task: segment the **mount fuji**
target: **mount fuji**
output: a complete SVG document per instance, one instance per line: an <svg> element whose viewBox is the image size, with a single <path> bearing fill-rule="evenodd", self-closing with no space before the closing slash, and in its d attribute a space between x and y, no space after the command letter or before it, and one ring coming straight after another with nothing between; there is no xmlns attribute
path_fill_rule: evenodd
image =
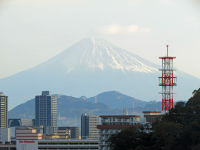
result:
<svg viewBox="0 0 200 150"><path fill-rule="evenodd" d="M24 102L24 97L29 99L39 94L44 90L49 90L55 93L77 96L81 97L83 95L88 97L104 91L108 91L115 90L134 97L145 100L155 100L160 99L160 95L157 93L162 90L158 86L158 77L160 74L158 71L159 66L132 53L117 47L104 40L91 38L89 39L84 39L73 45L56 56L41 64L35 67L0 80L0 88L5 94L9 96L9 105L13 107ZM191 96L192 91L200 85L200 81L199 79L185 73L177 71L178 81L178 86L175 90L177 93L177 100L185 100Z"/></svg>

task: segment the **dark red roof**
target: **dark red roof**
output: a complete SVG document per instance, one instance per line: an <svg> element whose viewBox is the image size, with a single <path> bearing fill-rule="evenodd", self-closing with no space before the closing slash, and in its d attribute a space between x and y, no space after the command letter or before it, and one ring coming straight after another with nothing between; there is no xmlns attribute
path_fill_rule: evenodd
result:
<svg viewBox="0 0 200 150"><path fill-rule="evenodd" d="M159 59L175 59L177 57L165 56L163 57L159 57Z"/></svg>
<svg viewBox="0 0 200 150"><path fill-rule="evenodd" d="M134 124L136 125L97 125L97 128L100 129L122 129L132 127L137 126L137 127L141 125L138 124Z"/></svg>
<svg viewBox="0 0 200 150"><path fill-rule="evenodd" d="M101 118L105 118L118 117L125 118L136 117L140 117L140 115L109 115L107 116L100 116Z"/></svg>
<svg viewBox="0 0 200 150"><path fill-rule="evenodd" d="M161 111L143 111L143 113L161 113Z"/></svg>

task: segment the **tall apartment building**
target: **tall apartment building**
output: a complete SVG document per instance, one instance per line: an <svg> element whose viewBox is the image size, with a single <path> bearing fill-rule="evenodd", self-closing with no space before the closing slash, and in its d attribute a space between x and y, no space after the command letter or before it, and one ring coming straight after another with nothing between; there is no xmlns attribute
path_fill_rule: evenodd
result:
<svg viewBox="0 0 200 150"><path fill-rule="evenodd" d="M3 92L0 92L0 128L8 128L8 96L5 96Z"/></svg>
<svg viewBox="0 0 200 150"><path fill-rule="evenodd" d="M57 124L57 100L56 96L51 96L50 92L48 91L42 91L42 95L36 96L35 99L35 125L36 127L40 127L43 126L44 130L44 134L51 134L56 132Z"/></svg>
<svg viewBox="0 0 200 150"><path fill-rule="evenodd" d="M90 116L86 114L82 114L81 119L81 138L84 139L88 138L93 139L98 138L99 136L99 132L97 128L98 122L98 117L96 116Z"/></svg>

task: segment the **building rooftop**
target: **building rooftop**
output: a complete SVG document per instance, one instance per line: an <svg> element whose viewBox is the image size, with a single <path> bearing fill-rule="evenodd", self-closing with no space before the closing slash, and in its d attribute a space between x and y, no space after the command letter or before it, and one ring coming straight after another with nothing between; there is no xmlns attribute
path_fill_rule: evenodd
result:
<svg viewBox="0 0 200 150"><path fill-rule="evenodd" d="M143 111L143 113L161 113L161 111Z"/></svg>
<svg viewBox="0 0 200 150"><path fill-rule="evenodd" d="M50 91L42 91L42 95L45 96L43 95L48 96L46 95L50 96L51 95Z"/></svg>
<svg viewBox="0 0 200 150"><path fill-rule="evenodd" d="M0 96L4 96L4 93L2 92L0 92Z"/></svg>
<svg viewBox="0 0 200 150"><path fill-rule="evenodd" d="M105 116L99 116L102 118L110 118L114 117L125 118L136 117L140 117L140 115L107 115Z"/></svg>
<svg viewBox="0 0 200 150"><path fill-rule="evenodd" d="M36 130L36 129L32 127L28 127L20 126L15 129L20 130Z"/></svg>
<svg viewBox="0 0 200 150"><path fill-rule="evenodd" d="M137 124L133 124L131 125L97 125L97 128L100 129L123 129L131 127L138 127L141 125Z"/></svg>

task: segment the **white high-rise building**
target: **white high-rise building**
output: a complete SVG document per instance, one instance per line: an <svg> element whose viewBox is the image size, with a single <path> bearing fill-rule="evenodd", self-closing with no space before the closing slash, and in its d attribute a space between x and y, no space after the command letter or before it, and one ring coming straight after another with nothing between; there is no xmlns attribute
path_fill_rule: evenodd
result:
<svg viewBox="0 0 200 150"><path fill-rule="evenodd" d="M82 114L81 119L81 138L84 139L91 138L89 139L94 139L99 137L99 132L97 128L99 118L97 117L99 116L91 116L87 114Z"/></svg>
<svg viewBox="0 0 200 150"><path fill-rule="evenodd" d="M8 96L5 96L3 92L0 92L0 128L8 128Z"/></svg>

